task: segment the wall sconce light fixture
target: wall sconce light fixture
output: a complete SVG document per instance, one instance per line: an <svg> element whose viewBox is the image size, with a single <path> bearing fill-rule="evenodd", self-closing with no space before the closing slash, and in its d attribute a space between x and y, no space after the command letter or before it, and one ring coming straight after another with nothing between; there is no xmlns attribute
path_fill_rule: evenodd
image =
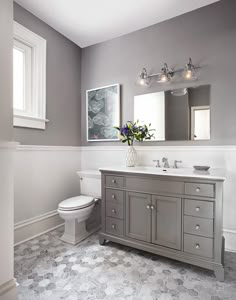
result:
<svg viewBox="0 0 236 300"><path fill-rule="evenodd" d="M174 75L173 70L169 69L168 65L166 64L168 63L165 63L163 69L162 67L161 72L158 76L157 82L160 83L168 83L171 79L173 76Z"/></svg>
<svg viewBox="0 0 236 300"><path fill-rule="evenodd" d="M193 59L189 58L189 62L187 63L183 72L183 77L188 80L191 80L196 79L196 70L195 72L196 67L193 65L192 60Z"/></svg>
<svg viewBox="0 0 236 300"><path fill-rule="evenodd" d="M189 80L195 80L197 79L196 70L200 68L199 66L195 66L192 62L192 58L189 58L189 61L184 68L179 68L181 69L174 70L168 67L167 63L164 63L164 65L160 73L154 74L148 74L146 68L143 68L142 71L139 76L139 84L143 86L147 86L150 85L151 81L152 78L157 77L157 83L162 83L164 84L170 82L171 80L175 75L180 73L184 79Z"/></svg>

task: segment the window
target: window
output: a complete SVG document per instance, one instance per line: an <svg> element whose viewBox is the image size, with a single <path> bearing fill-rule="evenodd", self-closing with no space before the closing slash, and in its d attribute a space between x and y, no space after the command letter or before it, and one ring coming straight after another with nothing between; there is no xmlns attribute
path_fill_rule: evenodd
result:
<svg viewBox="0 0 236 300"><path fill-rule="evenodd" d="M47 120L46 117L46 40L22 26L16 22L14 22L14 35L13 58L13 97L14 119L14 126L34 128L41 129L45 129Z"/></svg>

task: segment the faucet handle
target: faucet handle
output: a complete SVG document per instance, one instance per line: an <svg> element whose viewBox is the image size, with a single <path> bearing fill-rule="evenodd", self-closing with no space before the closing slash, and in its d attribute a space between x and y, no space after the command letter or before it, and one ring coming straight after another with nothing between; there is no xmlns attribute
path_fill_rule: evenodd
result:
<svg viewBox="0 0 236 300"><path fill-rule="evenodd" d="M160 160L153 160L153 162L156 162L156 167L160 168Z"/></svg>
<svg viewBox="0 0 236 300"><path fill-rule="evenodd" d="M178 163L182 163L182 161L180 160L174 160L174 168L178 169L176 168L178 168Z"/></svg>

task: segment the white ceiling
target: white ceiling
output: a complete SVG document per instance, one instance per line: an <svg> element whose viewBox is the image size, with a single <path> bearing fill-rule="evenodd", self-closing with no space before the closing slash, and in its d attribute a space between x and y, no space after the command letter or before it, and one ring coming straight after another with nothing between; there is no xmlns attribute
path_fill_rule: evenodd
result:
<svg viewBox="0 0 236 300"><path fill-rule="evenodd" d="M41 19L46 23L74 42L82 48L91 45L111 39L137 30L174 17L196 9L209 4L219 1L220 0L32 0L14 0L19 4Z"/></svg>

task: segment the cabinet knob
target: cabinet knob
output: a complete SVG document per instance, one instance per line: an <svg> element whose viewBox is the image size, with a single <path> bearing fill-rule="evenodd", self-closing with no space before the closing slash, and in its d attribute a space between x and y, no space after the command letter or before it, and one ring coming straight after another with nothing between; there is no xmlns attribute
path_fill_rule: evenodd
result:
<svg viewBox="0 0 236 300"><path fill-rule="evenodd" d="M197 229L195 230L199 230L200 229L200 225L197 224L195 228Z"/></svg>
<svg viewBox="0 0 236 300"><path fill-rule="evenodd" d="M196 249L200 249L200 244L196 244L195 247Z"/></svg>
<svg viewBox="0 0 236 300"><path fill-rule="evenodd" d="M116 197L113 193L112 195L112 199L116 199Z"/></svg>
<svg viewBox="0 0 236 300"><path fill-rule="evenodd" d="M112 213L116 213L116 210L114 209L112 209Z"/></svg>
<svg viewBox="0 0 236 300"><path fill-rule="evenodd" d="M145 207L149 210L150 209L150 205L148 205Z"/></svg>
<svg viewBox="0 0 236 300"><path fill-rule="evenodd" d="M198 193L202 190L198 187L196 189L197 194Z"/></svg>
<svg viewBox="0 0 236 300"><path fill-rule="evenodd" d="M114 183L115 185L116 181L115 179L114 179L112 179L112 183Z"/></svg>
<svg viewBox="0 0 236 300"><path fill-rule="evenodd" d="M115 226L117 225L113 224L111 225L112 229L115 229L117 227Z"/></svg>
<svg viewBox="0 0 236 300"><path fill-rule="evenodd" d="M196 207L195 209L198 213L200 211L200 207Z"/></svg>
<svg viewBox="0 0 236 300"><path fill-rule="evenodd" d="M153 210L155 209L155 206L151 205L150 209L151 207L151 210Z"/></svg>

